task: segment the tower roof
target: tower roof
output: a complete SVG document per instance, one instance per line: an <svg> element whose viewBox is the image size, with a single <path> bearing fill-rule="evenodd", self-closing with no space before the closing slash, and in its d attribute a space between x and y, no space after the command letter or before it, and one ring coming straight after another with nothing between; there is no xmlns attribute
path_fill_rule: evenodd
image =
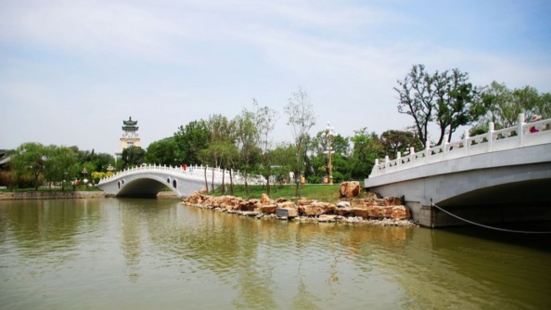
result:
<svg viewBox="0 0 551 310"><path fill-rule="evenodd" d="M122 129L125 131L137 131L139 127L137 126L136 126L138 122L137 120L132 120L132 119L130 116L128 120L123 120L123 124Z"/></svg>

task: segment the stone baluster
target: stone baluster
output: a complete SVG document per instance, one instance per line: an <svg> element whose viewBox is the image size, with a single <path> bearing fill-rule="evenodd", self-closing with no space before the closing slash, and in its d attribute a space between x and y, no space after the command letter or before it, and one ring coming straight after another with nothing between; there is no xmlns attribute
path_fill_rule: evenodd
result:
<svg viewBox="0 0 551 310"><path fill-rule="evenodd" d="M492 151L493 149L493 142L494 130L495 126L493 122L489 122L489 128L487 136L488 144L488 151Z"/></svg>
<svg viewBox="0 0 551 310"><path fill-rule="evenodd" d="M430 145L428 141L425 143L427 143L425 149L425 158L428 159L430 157L431 153Z"/></svg>
<svg viewBox="0 0 551 310"><path fill-rule="evenodd" d="M523 128L525 124L525 117L524 113L520 113L518 116L518 130L517 128L519 138L519 142L520 146L524 145L524 132Z"/></svg>
<svg viewBox="0 0 551 310"><path fill-rule="evenodd" d="M396 155L396 159L397 165L401 165L402 164L401 157L401 152L398 151Z"/></svg>
<svg viewBox="0 0 551 310"><path fill-rule="evenodd" d="M386 154L384 159L385 169L387 169L389 165L389 156L387 155Z"/></svg>
<svg viewBox="0 0 551 310"><path fill-rule="evenodd" d="M464 143L463 141L465 152L468 153L469 149L469 143L470 145L469 137L470 139L469 132L470 131L466 130L464 132Z"/></svg>

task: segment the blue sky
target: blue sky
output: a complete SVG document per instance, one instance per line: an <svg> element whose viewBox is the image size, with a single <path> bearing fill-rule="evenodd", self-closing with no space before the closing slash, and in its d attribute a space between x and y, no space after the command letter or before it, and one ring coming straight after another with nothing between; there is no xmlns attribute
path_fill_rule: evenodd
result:
<svg viewBox="0 0 551 310"><path fill-rule="evenodd" d="M246 1L242 0L228 1L0 1L0 101L2 114L0 130L0 148L13 148L26 141L71 145L106 152L117 152L121 121L131 115L140 122L140 131L144 144L171 135L179 125L217 113L233 117L245 107L250 107L252 98L279 111L279 120L274 133L274 142L291 138L283 111L291 92L301 87L307 91L316 110L317 122L314 132L324 127L329 120L340 134L348 135L363 127L379 133L387 129L402 129L412 124L407 116L398 114L396 95L392 89L414 64L423 63L432 71L457 67L469 73L474 84L485 85L496 79L512 87L531 85L545 92L551 91L551 1Z"/></svg>

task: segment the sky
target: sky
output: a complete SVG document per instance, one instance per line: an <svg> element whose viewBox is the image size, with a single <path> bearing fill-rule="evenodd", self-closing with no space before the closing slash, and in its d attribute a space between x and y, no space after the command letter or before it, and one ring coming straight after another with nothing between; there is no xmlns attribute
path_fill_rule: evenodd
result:
<svg viewBox="0 0 551 310"><path fill-rule="evenodd" d="M389 129L403 129L413 124L409 116L397 113L396 81L403 78L414 64L425 64L429 71L457 68L470 74L471 81L477 85L486 85L495 80L512 87L533 86L542 92L551 92L551 1L410 1L402 0L370 1L326 0L260 1L232 0L225 1L187 0L125 1L12 1L0 0L0 149L10 149L29 141L70 146L110 153L117 152L123 119L138 119L143 146L173 134L180 125L217 113L232 117L251 107L252 99L279 112L273 142L291 140L291 132L284 109L292 93L301 88L307 92L315 111L316 123L311 133L321 130L330 122L336 132L346 136L361 128L380 133Z"/></svg>

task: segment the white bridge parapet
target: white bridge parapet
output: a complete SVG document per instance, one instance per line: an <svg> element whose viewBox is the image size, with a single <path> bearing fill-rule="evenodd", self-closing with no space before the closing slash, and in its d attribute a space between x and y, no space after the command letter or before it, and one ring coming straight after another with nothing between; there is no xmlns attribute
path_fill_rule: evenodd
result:
<svg viewBox="0 0 551 310"><path fill-rule="evenodd" d="M426 149L417 152L411 147L408 156L403 156L398 152L396 155L396 159L390 160L388 156L381 160L377 159L369 177L370 178L400 171L428 164L480 154L548 143L551 143L551 119L547 119L528 123L524 122L524 114L519 114L519 123L515 126L498 130L494 130L494 124L490 123L488 132L477 136L469 137L468 131L465 131L464 139L450 143L445 142L439 146L431 147L428 144Z"/></svg>
<svg viewBox="0 0 551 310"><path fill-rule="evenodd" d="M216 187L223 183L230 184L230 171L224 169L193 165L186 168L162 165L150 164L144 164L144 165L128 168L108 177L101 179L97 186L108 194L117 195L129 194L129 190L134 195L142 194L149 195L156 192L166 186L175 192L181 197L202 189L205 183L205 169L207 182L210 187L213 182ZM248 184L259 185L265 183L264 177L260 176L251 175L246 178L240 171L231 170L231 179L234 184L244 184L246 179ZM133 183L129 188L127 185Z"/></svg>

